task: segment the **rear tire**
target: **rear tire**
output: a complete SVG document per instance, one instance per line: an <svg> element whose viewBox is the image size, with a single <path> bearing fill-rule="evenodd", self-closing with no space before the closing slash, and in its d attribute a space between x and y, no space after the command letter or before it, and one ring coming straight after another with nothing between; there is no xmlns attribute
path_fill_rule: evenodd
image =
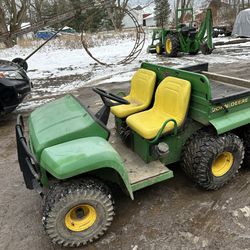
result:
<svg viewBox="0 0 250 250"><path fill-rule="evenodd" d="M199 51L199 48L198 50L190 52L188 53L191 55L197 55Z"/></svg>
<svg viewBox="0 0 250 250"><path fill-rule="evenodd" d="M243 164L245 165L243 166L250 167L250 126L246 126L248 127L244 127L244 130L242 138L243 138L245 149L245 154Z"/></svg>
<svg viewBox="0 0 250 250"><path fill-rule="evenodd" d="M43 224L46 232L53 242L59 245L67 247L77 247L82 246L97 239L104 234L104 233L111 224L114 214L114 206L110 190L107 186L95 179L85 179L83 180L73 180L72 182L58 183L52 186L49 190L45 198L45 201L43 213Z"/></svg>
<svg viewBox="0 0 250 250"><path fill-rule="evenodd" d="M200 49L202 53L202 54L207 55L211 54L213 50L214 49L210 49L206 43L202 43L204 44L201 44Z"/></svg>
<svg viewBox="0 0 250 250"><path fill-rule="evenodd" d="M180 49L180 45L178 36L173 34L169 34L166 36L165 45L165 51L167 56L170 57L177 57L178 53Z"/></svg>
<svg viewBox="0 0 250 250"><path fill-rule="evenodd" d="M244 156L244 148L242 140L237 136L230 133L219 136L211 132L199 131L191 137L187 142L184 148L181 166L186 174L196 183L203 188L207 190L214 190L218 189L227 183L238 171L241 166Z"/></svg>

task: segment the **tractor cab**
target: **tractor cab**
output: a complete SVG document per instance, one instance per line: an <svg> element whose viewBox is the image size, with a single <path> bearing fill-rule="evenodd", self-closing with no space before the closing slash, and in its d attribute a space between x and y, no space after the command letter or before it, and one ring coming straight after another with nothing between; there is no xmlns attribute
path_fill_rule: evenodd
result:
<svg viewBox="0 0 250 250"><path fill-rule="evenodd" d="M194 40L197 33L198 26L196 21L194 21L194 17L193 8L183 8L181 9L177 9L176 12L176 26L177 30L179 30L183 37L187 37Z"/></svg>
<svg viewBox="0 0 250 250"><path fill-rule="evenodd" d="M186 37L189 37L191 39L195 39L196 33L197 35L197 30L196 26L194 27L190 27L190 26L185 24L181 24L180 27L181 34Z"/></svg>

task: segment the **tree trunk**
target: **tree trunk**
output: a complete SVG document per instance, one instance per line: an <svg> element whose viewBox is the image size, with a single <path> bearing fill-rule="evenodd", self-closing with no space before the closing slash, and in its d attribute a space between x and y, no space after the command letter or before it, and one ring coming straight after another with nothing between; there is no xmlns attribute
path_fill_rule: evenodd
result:
<svg viewBox="0 0 250 250"><path fill-rule="evenodd" d="M14 40L11 38L9 37L5 39L4 44L6 48L11 48L16 44Z"/></svg>
<svg viewBox="0 0 250 250"><path fill-rule="evenodd" d="M0 34L7 34L9 33L7 28L7 24L6 24L4 11L1 7L0 10ZM14 45L14 44L11 38L10 37L6 37L5 42L4 40L4 45L8 48L13 47Z"/></svg>
<svg viewBox="0 0 250 250"><path fill-rule="evenodd" d="M21 28L21 25L26 14L27 8L27 0L20 0L19 3L20 5L18 10L18 8L15 0L10 1L8 0L4 0L7 10L7 12L11 18L8 23L10 28L8 30L7 26L5 13L3 9L3 8L0 7L0 33L4 34L8 34L9 32L9 36L6 36L4 43L6 47L13 47L16 43L16 38L11 37L11 34L15 33L17 31Z"/></svg>

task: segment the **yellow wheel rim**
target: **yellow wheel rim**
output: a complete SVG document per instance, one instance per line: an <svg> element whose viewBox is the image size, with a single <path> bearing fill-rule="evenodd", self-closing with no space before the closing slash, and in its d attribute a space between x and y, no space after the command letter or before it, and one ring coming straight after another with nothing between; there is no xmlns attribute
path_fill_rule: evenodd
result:
<svg viewBox="0 0 250 250"><path fill-rule="evenodd" d="M166 41L166 52L169 54L171 54L172 50L172 43L170 39L168 38Z"/></svg>
<svg viewBox="0 0 250 250"><path fill-rule="evenodd" d="M233 164L234 158L232 153L228 152L223 152L222 154L218 155L216 159L214 161L212 165L212 172L214 176L218 177L222 176L228 172L232 166Z"/></svg>
<svg viewBox="0 0 250 250"><path fill-rule="evenodd" d="M83 231L89 228L95 223L97 216L97 215L96 211L94 207L90 205L85 204L83 205L79 205L74 207L66 214L65 219L65 224L68 229L72 231L77 232Z"/></svg>
<svg viewBox="0 0 250 250"><path fill-rule="evenodd" d="M160 45L156 45L156 50L157 54L160 54Z"/></svg>

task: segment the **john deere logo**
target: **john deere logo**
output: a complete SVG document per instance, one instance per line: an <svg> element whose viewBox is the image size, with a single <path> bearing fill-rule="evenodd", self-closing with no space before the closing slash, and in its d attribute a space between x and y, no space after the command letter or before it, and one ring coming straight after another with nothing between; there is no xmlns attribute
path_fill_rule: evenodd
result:
<svg viewBox="0 0 250 250"><path fill-rule="evenodd" d="M239 105L241 105L248 102L248 98L243 98L245 99L240 99L235 101L229 102L231 103L226 103L226 104L222 106L220 105L221 106L212 107L212 113L221 111L222 110L226 108L227 109L229 109Z"/></svg>

